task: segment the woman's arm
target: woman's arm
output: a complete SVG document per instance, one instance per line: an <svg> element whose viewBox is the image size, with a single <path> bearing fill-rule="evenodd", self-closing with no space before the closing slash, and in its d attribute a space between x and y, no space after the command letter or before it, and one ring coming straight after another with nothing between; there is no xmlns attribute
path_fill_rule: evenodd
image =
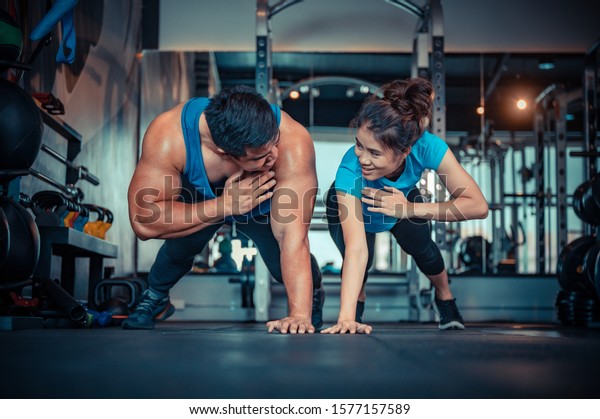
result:
<svg viewBox="0 0 600 419"><path fill-rule="evenodd" d="M345 253L343 261L341 293L341 306L337 324L322 331L321 333L369 333L373 330L371 326L355 322L357 300L361 290L368 261L368 250L360 200L353 196L342 192L337 192L338 207L340 212L339 217L343 233L345 246Z"/></svg>
<svg viewBox="0 0 600 419"><path fill-rule="evenodd" d="M431 219L441 221L460 221L472 219L482 219L488 216L488 205L480 189L473 179L464 169L449 149L445 154L438 168L437 173L451 195L452 199L446 202L426 203L409 203L402 192L394 188L387 187L383 190L364 188L362 201L370 205L369 211L382 213L397 218L412 218Z"/></svg>

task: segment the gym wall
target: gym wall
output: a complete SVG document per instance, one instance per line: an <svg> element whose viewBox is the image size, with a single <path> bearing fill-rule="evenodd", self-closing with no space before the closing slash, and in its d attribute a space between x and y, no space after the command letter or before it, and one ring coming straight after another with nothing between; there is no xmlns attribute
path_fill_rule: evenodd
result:
<svg viewBox="0 0 600 419"><path fill-rule="evenodd" d="M143 136L148 126L157 115L194 96L194 87L193 68L195 53L173 52L144 51L141 63L141 93L139 142L141 147ZM138 259L137 272L148 272L154 262L157 253L164 240L152 240L144 241L138 240Z"/></svg>
<svg viewBox="0 0 600 419"><path fill-rule="evenodd" d="M132 273L135 269L135 237L129 224L127 205L127 188L137 162L139 102L139 61L136 54L141 48L141 0L134 0L125 2L80 1L73 11L77 41L75 60L73 64L57 64L55 58L61 36L60 22L54 31L55 39L38 57L31 71L24 74L21 84L28 93L50 92L64 104L65 115L59 116L82 136L82 148L74 163L85 166L100 179L100 186L95 186L81 179L77 184L85 194L84 201L109 208L115 215L114 224L107 234L107 240L119 245L118 259L107 259L104 266L114 266L116 275ZM25 37L46 12L46 2L17 2L19 16L28 16L20 22ZM66 167L42 152L32 167L37 170L61 182L65 181ZM77 266L75 298L87 298L87 259L81 257ZM43 142L66 156L67 141L46 126ZM30 195L40 190L55 188L29 175L21 180L21 191ZM29 57L37 43L28 41L24 50L24 56ZM52 275L60 277L60 263L52 263L59 270ZM0 1L0 7L6 8L8 1Z"/></svg>

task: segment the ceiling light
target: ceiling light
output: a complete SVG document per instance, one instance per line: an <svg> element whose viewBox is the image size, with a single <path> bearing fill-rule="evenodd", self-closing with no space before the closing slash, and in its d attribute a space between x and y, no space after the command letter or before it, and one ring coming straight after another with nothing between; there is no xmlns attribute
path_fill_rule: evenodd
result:
<svg viewBox="0 0 600 419"><path fill-rule="evenodd" d="M298 91L294 90L292 90L289 95L290 98L294 100L298 99L300 97L300 93Z"/></svg>
<svg viewBox="0 0 600 419"><path fill-rule="evenodd" d="M523 99L519 99L516 104L517 108L521 110L522 110L526 109L527 105L527 102Z"/></svg>
<svg viewBox="0 0 600 419"><path fill-rule="evenodd" d="M485 110L483 106L478 106L480 107L477 107L476 111L478 115L483 115L485 112Z"/></svg>

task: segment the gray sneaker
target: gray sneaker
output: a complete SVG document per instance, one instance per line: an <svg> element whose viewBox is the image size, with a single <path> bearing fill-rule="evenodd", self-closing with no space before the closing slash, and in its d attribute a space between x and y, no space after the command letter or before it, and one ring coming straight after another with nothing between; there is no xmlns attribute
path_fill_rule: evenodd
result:
<svg viewBox="0 0 600 419"><path fill-rule="evenodd" d="M164 320L171 316L175 311L175 307L171 304L168 296L163 297L150 289L146 289L142 295L141 300L136 307L135 311L126 319L122 322L122 329L154 329L155 322Z"/></svg>
<svg viewBox="0 0 600 419"><path fill-rule="evenodd" d="M455 330L459 329L461 330L465 329L464 321L455 303L455 299L447 300L439 300L436 296L435 301L435 305L437 306L438 312L440 318L439 325L439 329L446 330Z"/></svg>

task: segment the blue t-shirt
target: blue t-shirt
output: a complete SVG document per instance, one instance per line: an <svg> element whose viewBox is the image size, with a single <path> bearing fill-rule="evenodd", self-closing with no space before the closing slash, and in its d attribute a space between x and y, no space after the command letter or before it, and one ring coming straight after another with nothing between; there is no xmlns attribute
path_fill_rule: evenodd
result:
<svg viewBox="0 0 600 419"><path fill-rule="evenodd" d="M374 180L363 179L360 162L354 151L354 145L346 152L336 174L335 189L352 195L360 200L362 196L361 190L366 187L377 189L382 189L386 186L394 187L407 195L419 181L425 169L437 170L448 148L447 144L440 138L426 131L415 143L407 157L404 171L396 181L392 181L384 177ZM368 204L362 203L364 223L366 232L376 233L390 230L398 220L392 217L379 213L368 211Z"/></svg>
<svg viewBox="0 0 600 419"><path fill-rule="evenodd" d="M201 146L201 142L199 130L199 122L201 115L209 103L209 99L202 97L193 98L186 102L182 110L181 121L186 150L186 164L182 175L193 185L199 195L201 200L207 200L216 198L214 186L209 183L208 176L205 169ZM251 211L252 215L266 214L270 212L271 204L270 198L260 204ZM271 108L279 125L281 121L281 109L275 105L271 104ZM231 218L240 221L244 221L247 214L242 214Z"/></svg>

